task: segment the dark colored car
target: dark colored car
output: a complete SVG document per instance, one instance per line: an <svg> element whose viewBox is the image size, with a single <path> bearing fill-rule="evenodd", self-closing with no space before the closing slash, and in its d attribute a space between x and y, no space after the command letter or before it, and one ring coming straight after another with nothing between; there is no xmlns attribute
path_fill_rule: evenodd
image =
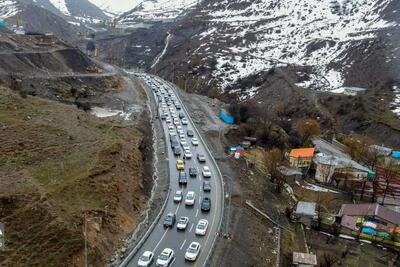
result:
<svg viewBox="0 0 400 267"><path fill-rule="evenodd" d="M185 117L185 116L184 112L179 112L179 118L181 119Z"/></svg>
<svg viewBox="0 0 400 267"><path fill-rule="evenodd" d="M178 142L178 140L177 136L173 135L170 135L170 140L171 146L173 142L179 143Z"/></svg>
<svg viewBox="0 0 400 267"><path fill-rule="evenodd" d="M173 149L178 147L179 148L180 148L180 144L177 140L173 140L172 142L171 140L171 148Z"/></svg>
<svg viewBox="0 0 400 267"><path fill-rule="evenodd" d="M187 130L187 136L189 137L193 137L194 135L194 134L193 130Z"/></svg>
<svg viewBox="0 0 400 267"><path fill-rule="evenodd" d="M181 106L180 105L176 105L176 109L179 110L181 110Z"/></svg>
<svg viewBox="0 0 400 267"><path fill-rule="evenodd" d="M161 120L165 120L166 118L166 116L167 115L163 114L160 116Z"/></svg>
<svg viewBox="0 0 400 267"><path fill-rule="evenodd" d="M197 158L200 163L205 163L206 161L206 157L202 154L197 154Z"/></svg>
<svg viewBox="0 0 400 267"><path fill-rule="evenodd" d="M211 199L208 197L206 197L202 200L201 205L201 209L202 211L209 212L211 208Z"/></svg>
<svg viewBox="0 0 400 267"><path fill-rule="evenodd" d="M175 147L174 148L174 155L176 156L180 156L181 154L181 148L177 146Z"/></svg>
<svg viewBox="0 0 400 267"><path fill-rule="evenodd" d="M189 168L189 173L190 177L196 177L198 173L196 168L192 167Z"/></svg>
<svg viewBox="0 0 400 267"><path fill-rule="evenodd" d="M178 180L179 180L179 184L184 185L188 184L187 183L187 176L186 172L182 171L178 173L180 174L179 175Z"/></svg>
<svg viewBox="0 0 400 267"><path fill-rule="evenodd" d="M174 225L176 220L176 215L173 213L168 213L165 218L163 223L164 227L171 227L171 229Z"/></svg>
<svg viewBox="0 0 400 267"><path fill-rule="evenodd" d="M203 181L203 191L206 192L210 192L211 190L211 185L210 181Z"/></svg>

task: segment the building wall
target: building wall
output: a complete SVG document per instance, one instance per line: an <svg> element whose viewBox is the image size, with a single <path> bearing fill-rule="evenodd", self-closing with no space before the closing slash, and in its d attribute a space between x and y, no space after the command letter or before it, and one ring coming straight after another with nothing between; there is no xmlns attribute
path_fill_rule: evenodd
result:
<svg viewBox="0 0 400 267"><path fill-rule="evenodd" d="M333 175L335 171L335 169L332 165L320 164L316 164L316 168L315 179L320 182L323 183L330 183Z"/></svg>
<svg viewBox="0 0 400 267"><path fill-rule="evenodd" d="M312 158L301 158L291 157L289 158L290 164L290 166L300 168L305 168L310 167L312 160Z"/></svg>

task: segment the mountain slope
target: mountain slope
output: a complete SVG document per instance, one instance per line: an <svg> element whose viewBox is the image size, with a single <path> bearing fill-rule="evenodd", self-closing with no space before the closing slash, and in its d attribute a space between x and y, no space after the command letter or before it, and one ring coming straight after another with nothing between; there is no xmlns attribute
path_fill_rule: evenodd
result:
<svg viewBox="0 0 400 267"><path fill-rule="evenodd" d="M193 7L201 1L198 0L147 0L138 2L138 4L133 7L133 9L121 15L118 19L120 23L125 24L129 24L134 23L140 21L168 21L172 20L176 18L184 12Z"/></svg>
<svg viewBox="0 0 400 267"><path fill-rule="evenodd" d="M345 84L347 74L351 69L355 59L351 58L355 51L373 54L374 44L388 44L391 36L399 29L399 18L391 15L398 10L399 5L398 1L382 0L344 0L339 2L332 0L308 0L299 2L292 0L279 1L269 0L243 1L245 0L221 1L207 0L198 9L187 15L186 19L174 29L176 42L183 49L189 49L183 61L188 61L187 68L194 70L205 67L214 69L211 74L214 84L223 90L235 90L241 87L234 84L247 77L272 69L277 66L294 65L311 68L309 72L299 76L307 76L298 86L322 90L330 90L339 88ZM394 59L393 51L387 50L387 65ZM175 58L180 52L171 49L168 54ZM190 45L182 43L182 38L190 38ZM257 88L246 88L254 92Z"/></svg>

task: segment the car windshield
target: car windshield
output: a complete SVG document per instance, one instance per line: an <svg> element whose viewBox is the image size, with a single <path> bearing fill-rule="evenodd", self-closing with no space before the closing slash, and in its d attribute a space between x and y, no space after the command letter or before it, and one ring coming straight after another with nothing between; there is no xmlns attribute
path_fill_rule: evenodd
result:
<svg viewBox="0 0 400 267"><path fill-rule="evenodd" d="M149 256L143 255L140 257L141 262L142 261L147 261L151 258Z"/></svg>
<svg viewBox="0 0 400 267"><path fill-rule="evenodd" d="M205 229L205 225L203 224L199 224L198 227L198 229L202 229L200 230Z"/></svg>
<svg viewBox="0 0 400 267"><path fill-rule="evenodd" d="M175 196L180 197L181 195L181 193L176 193Z"/></svg>
<svg viewBox="0 0 400 267"><path fill-rule="evenodd" d="M159 257L159 259L163 260L167 260L168 259L168 255L164 254L161 254Z"/></svg>
<svg viewBox="0 0 400 267"><path fill-rule="evenodd" d="M196 253L197 251L195 248L189 247L187 251L190 253Z"/></svg>

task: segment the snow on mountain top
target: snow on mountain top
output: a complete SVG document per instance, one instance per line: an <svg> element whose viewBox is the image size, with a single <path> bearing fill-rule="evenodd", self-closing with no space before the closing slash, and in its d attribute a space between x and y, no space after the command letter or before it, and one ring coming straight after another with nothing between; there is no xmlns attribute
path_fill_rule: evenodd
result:
<svg viewBox="0 0 400 267"><path fill-rule="evenodd" d="M184 11L192 7L200 1L198 0L144 0L131 11L124 15L121 20L122 23L129 23L135 20L135 19L152 21L153 20L169 20L174 19L178 16Z"/></svg>
<svg viewBox="0 0 400 267"><path fill-rule="evenodd" d="M110 12L114 14L120 14L128 11L132 9L144 1L142 0L88 0L91 2L107 12Z"/></svg>
<svg viewBox="0 0 400 267"><path fill-rule="evenodd" d="M60 12L68 16L71 15L66 4L65 0L49 0L51 4L55 6Z"/></svg>
<svg viewBox="0 0 400 267"><path fill-rule="evenodd" d="M351 62L342 63L348 49L357 42L372 40L376 39L378 30L398 26L381 18L381 13L392 0L301 0L256 0L252 1L234 0L223 0L210 3L200 12L208 21L208 28L198 38L207 44L198 48L194 53L216 58L218 63L213 75L222 88L226 88L241 79L278 66L290 65L311 66L314 74L309 76L310 80L303 81L300 86L329 90L342 87L344 82L343 73L351 66ZM254 96L255 88L250 88L248 96ZM336 62L338 66L332 67Z"/></svg>
<svg viewBox="0 0 400 267"><path fill-rule="evenodd" d="M0 18L4 18L11 17L17 14L19 11L16 1L10 0L3 0L1 1L0 2Z"/></svg>

